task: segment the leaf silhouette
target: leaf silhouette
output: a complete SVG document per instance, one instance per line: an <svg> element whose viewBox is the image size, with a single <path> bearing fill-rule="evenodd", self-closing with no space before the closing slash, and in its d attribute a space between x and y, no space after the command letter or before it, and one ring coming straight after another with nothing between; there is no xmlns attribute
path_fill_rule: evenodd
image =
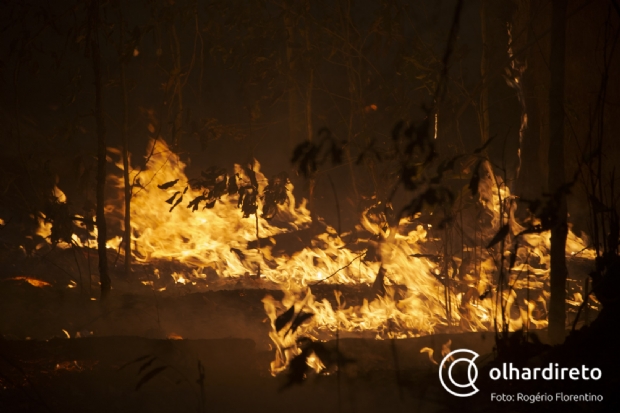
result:
<svg viewBox="0 0 620 413"><path fill-rule="evenodd" d="M279 331L283 329L292 319L295 313L295 309L293 304L285 313L284 313L277 317L275 324L276 331Z"/></svg>
<svg viewBox="0 0 620 413"><path fill-rule="evenodd" d="M252 188L245 187L244 189L240 191L239 203L240 203L244 218L246 218L252 214L256 213L258 205L257 204L257 200L256 191Z"/></svg>
<svg viewBox="0 0 620 413"><path fill-rule="evenodd" d="M141 356L133 360L126 363L120 367L119 366L119 371L129 366L130 365L134 364L147 359L152 356L149 355L148 353L147 355Z"/></svg>
<svg viewBox="0 0 620 413"><path fill-rule="evenodd" d="M295 163L300 160L305 153L309 151L310 148L315 145L312 142L308 141L304 141L304 142L295 147L291 161L293 163Z"/></svg>
<svg viewBox="0 0 620 413"><path fill-rule="evenodd" d="M307 178L315 173L318 167L317 162L318 164L319 148L314 143L307 141L300 144L294 149L293 156L291 160L292 164L298 164L297 168L297 172Z"/></svg>
<svg viewBox="0 0 620 413"><path fill-rule="evenodd" d="M480 176L479 171L482 161L483 160L479 160L476 164L469 184L469 188L473 196L476 196L478 193L478 189L480 180Z"/></svg>
<svg viewBox="0 0 620 413"><path fill-rule="evenodd" d="M301 312L295 318L292 323L291 326L287 332L287 334L290 333L294 333L303 323L313 317L315 315L312 313L307 313Z"/></svg>
<svg viewBox="0 0 620 413"><path fill-rule="evenodd" d="M383 266L381 266L372 287L373 291L377 293L378 295L383 296L385 295L385 288L384 283L385 275L386 271Z"/></svg>
<svg viewBox="0 0 620 413"><path fill-rule="evenodd" d="M443 161L437 168L437 175L431 179L431 184L439 184L443 178L443 174L448 171L453 171L456 161L462 157L461 155L457 155L448 160Z"/></svg>
<svg viewBox="0 0 620 413"><path fill-rule="evenodd" d="M176 191L170 198L165 201L166 203L171 204L175 201L174 200L179 193L180 195L180 191Z"/></svg>
<svg viewBox="0 0 620 413"><path fill-rule="evenodd" d="M488 289L482 293L479 298L481 300L483 300L492 292L491 289Z"/></svg>
<svg viewBox="0 0 620 413"><path fill-rule="evenodd" d="M142 365L139 370L139 373L141 373L151 365L157 358L158 357L152 357L143 364Z"/></svg>
<svg viewBox="0 0 620 413"><path fill-rule="evenodd" d="M510 228L508 224L503 225L486 247L487 249L492 247L502 240L508 235Z"/></svg>
<svg viewBox="0 0 620 413"><path fill-rule="evenodd" d="M245 260L246 257L244 253L239 249L232 247L231 247L230 251L236 254L240 261Z"/></svg>
<svg viewBox="0 0 620 413"><path fill-rule="evenodd" d="M172 187L173 186L179 181L179 179L175 179L177 180L170 181L160 185L157 185L159 189L165 190Z"/></svg>
<svg viewBox="0 0 620 413"><path fill-rule="evenodd" d="M474 149L474 154L478 154L485 150L495 138L498 135L495 135L490 138L480 147L475 150Z"/></svg>
<svg viewBox="0 0 620 413"><path fill-rule="evenodd" d="M181 196L181 198L180 196L171 208L170 208L169 212L170 212L183 201L183 196Z"/></svg>
<svg viewBox="0 0 620 413"><path fill-rule="evenodd" d="M248 177L250 180L251 186L255 188L258 188L258 184L255 171L253 169L249 168L244 168L244 172Z"/></svg>
<svg viewBox="0 0 620 413"><path fill-rule="evenodd" d="M287 375L288 381L281 389L281 390L296 384L301 384L307 378L308 374L311 370L308 364L308 358L313 355L320 360L325 367L322 371L326 371L335 366L342 367L356 361L344 356L337 350L331 349L318 342L306 337L302 337L296 341L301 349L301 353L294 357L290 362Z"/></svg>
<svg viewBox="0 0 620 413"><path fill-rule="evenodd" d="M278 211L277 205L282 205L288 201L288 191L286 186L289 182L288 175L284 171L269 179L269 185L264 190L263 217L268 220L274 217Z"/></svg>
<svg viewBox="0 0 620 413"><path fill-rule="evenodd" d="M337 165L342 163L343 151L343 147L344 143L336 141L331 132L328 128L323 127L319 130L318 135L320 139L318 144L308 141L301 143L294 149L291 161L296 167L297 173L304 176L306 179L312 177L316 172L318 167L322 165L330 158L332 165Z"/></svg>
<svg viewBox="0 0 620 413"><path fill-rule="evenodd" d="M191 201L189 203L187 206L187 208L192 208L192 211L194 211L198 210L200 202L207 200L206 196L204 194L195 198Z"/></svg>
<svg viewBox="0 0 620 413"><path fill-rule="evenodd" d="M299 384L304 381L309 370L309 367L307 363L307 359L310 355L310 352L303 351L302 353L294 357L291 361L289 365L288 375L288 383L284 387L290 386L294 384Z"/></svg>
<svg viewBox="0 0 620 413"><path fill-rule="evenodd" d="M233 176L228 179L228 188L227 190L228 194L234 194L238 193L239 189L239 188L236 181L236 175Z"/></svg>
<svg viewBox="0 0 620 413"><path fill-rule="evenodd" d="M166 369L167 369L167 366L159 366L161 367L157 367L145 374L137 384L135 389L136 391L138 390L156 376Z"/></svg>

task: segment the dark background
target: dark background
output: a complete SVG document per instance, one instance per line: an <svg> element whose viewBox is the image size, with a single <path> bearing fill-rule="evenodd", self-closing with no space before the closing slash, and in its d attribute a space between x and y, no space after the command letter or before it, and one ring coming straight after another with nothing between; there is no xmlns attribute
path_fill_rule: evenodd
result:
<svg viewBox="0 0 620 413"><path fill-rule="evenodd" d="M324 166L317 176L315 209L330 222L334 222L333 196L327 174L336 182L347 227L355 223L364 199L385 197L384 189L391 181L389 164L370 159L349 168L369 141L385 142L398 119L418 121L425 116L421 104L431 108L456 4L452 1L263 2L113 1L102 3L101 42L107 146L119 149L123 104L119 75L120 61L125 60L129 118L129 148L134 169L142 166L148 139L160 135L189 164L188 177L213 164L229 168L256 156L267 176L288 170L299 198L307 195L306 183L295 176L289 163L293 147L307 139L316 139L319 128L328 127L336 138L348 142L350 157L337 167ZM93 115L94 93L91 58L87 42L91 34L85 2L14 1L1 3L0 82L2 215L4 221L38 209L32 187L48 186L55 177L75 209L94 197L95 128ZM513 1L491 2L466 1L461 13L458 37L449 64L447 93L438 110L438 152L445 157L474 150L483 140L481 99L485 89L489 97L489 136L497 137L487 151L496 165L505 165L510 188L525 196L536 196L545 190L547 172L550 1ZM606 120L595 126L592 118L601 85L604 59L612 57L611 74L617 66L612 42L619 18L610 1L571 2L567 14L566 82L566 173L572 175L589 132L597 127L616 131L619 84L616 76L607 76ZM509 86L508 26L512 33L516 64L526 67L518 90ZM585 229L583 203L577 195L569 200L572 220ZM529 124L519 145L519 131L522 109L518 94L523 93ZM487 50L487 87L481 87L482 49ZM609 139L604 154L611 165L618 149ZM522 162L520 181L515 180L520 146ZM124 28L122 45L120 39L121 12ZM121 173L115 166L108 165L109 173Z"/></svg>

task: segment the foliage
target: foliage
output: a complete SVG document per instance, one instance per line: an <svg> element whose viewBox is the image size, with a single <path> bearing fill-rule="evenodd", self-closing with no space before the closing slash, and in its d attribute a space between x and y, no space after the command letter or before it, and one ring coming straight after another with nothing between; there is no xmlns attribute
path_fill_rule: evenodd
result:
<svg viewBox="0 0 620 413"><path fill-rule="evenodd" d="M317 133L320 139L318 143L311 141L306 141L300 144L294 149L291 161L296 168L298 173L308 179L314 177L319 167L326 163L329 158L332 165L338 165L342 163L343 157L343 149L344 143L338 142L328 128L323 128Z"/></svg>
<svg viewBox="0 0 620 413"><path fill-rule="evenodd" d="M289 201L288 191L290 182L286 173L282 172L274 176L269 180L269 184L260 192L256 174L251 166L240 167L239 172L232 176L228 175L226 169L217 167L211 167L201 172L201 177L190 178L183 189L179 188L166 202L171 205L170 212L183 202L183 198L190 187L194 191L202 191L202 194L195 197L187 204L187 208L191 208L193 212L197 211L202 204L203 209L209 209L214 207L216 202L226 195L238 195L238 206L243 213L244 219L257 213L259 199L262 203L262 217L268 220L273 218L277 213L279 205L283 205ZM162 190L173 189L178 183L180 179L176 179L157 186Z"/></svg>

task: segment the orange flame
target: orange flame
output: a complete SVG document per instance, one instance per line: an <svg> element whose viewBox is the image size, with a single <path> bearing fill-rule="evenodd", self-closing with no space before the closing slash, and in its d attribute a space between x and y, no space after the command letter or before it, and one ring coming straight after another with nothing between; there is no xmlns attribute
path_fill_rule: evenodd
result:
<svg viewBox="0 0 620 413"><path fill-rule="evenodd" d="M414 220L402 219L397 228L385 229L363 213L358 229L371 235L356 245L347 244L332 227L314 236L310 245L290 255L273 253L276 235L308 228L312 218L303 201L297 206L289 184L288 201L271 221L258 217L245 218L237 205L238 195L224 195L212 208L192 212L187 206L188 202L202 193L189 188L183 193L184 201L171 211L166 201L176 192L188 186L184 163L161 140L151 141L147 153L151 154L143 171L130 171L130 180L134 183L132 203L132 246L136 262L155 264L171 260L185 265L181 268L155 270L155 278L172 277L176 284L205 286L214 278L237 278L260 275L260 280L277 284L286 293L280 302L268 294L262 301L272 327L270 337L276 348L276 357L271 366L273 375L285 369L291 359L301 353L295 342L302 336L325 340L334 334L369 334L377 338L413 337L441 331L484 331L505 325L513 331L523 327L544 328L547 324L546 302L548 298L550 237L548 233L524 235L520 240L512 270L505 269L507 287L498 289L496 277L502 252L479 245L454 255L447 266L442 261L439 237L443 232ZM490 219L484 237L491 239L503 223L510 222L510 233L506 240L508 246L523 228L514 219L513 198L505 184L488 184L480 203ZM381 270L385 293L375 292L357 305L347 305L345 296L337 289L333 300L318 300L312 292L315 283L372 286ZM276 329L277 316L293 306L295 313L305 312L314 314L299 326ZM594 252L585 248L586 242L571 232L567 241L566 254L592 258ZM122 224L122 198L108 208L108 215ZM381 258L378 262L364 260L363 247L372 244ZM257 162L253 166L261 192L268 183ZM258 248L249 248L248 244L256 241L258 231L259 238L272 240ZM123 193L123 178L112 176L120 198ZM243 169L237 164L234 179L245 180ZM117 237L108 241L108 247L117 249L122 239ZM157 187L177 179L177 185L164 190ZM323 367L316 356L312 366L319 372ZM153 289L153 281L142 282ZM473 264L467 260L470 255L475 257ZM41 233L50 229L42 225Z"/></svg>

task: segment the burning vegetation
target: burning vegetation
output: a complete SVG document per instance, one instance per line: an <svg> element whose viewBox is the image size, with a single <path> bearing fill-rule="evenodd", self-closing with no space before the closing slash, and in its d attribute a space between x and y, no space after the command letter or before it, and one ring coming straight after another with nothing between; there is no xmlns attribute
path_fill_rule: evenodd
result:
<svg viewBox="0 0 620 413"><path fill-rule="evenodd" d="M302 340L324 340L356 333L379 339L414 337L441 332L456 332L537 330L547 327L548 319L550 233L535 215L520 223L515 217L517 201L500 178L494 175L480 148L470 158L460 155L438 165L433 177L421 175L404 182L413 187L414 198L401 212L377 203L366 208L354 229L340 234L321 220L314 226L305 201L296 203L292 185L285 173L266 179L256 159L245 165L236 164L230 172L214 168L201 172L200 178L187 178L183 161L162 141L153 139L147 149L145 169L131 171L133 216L132 223L132 261L154 273L137 276L144 286L161 292L185 284L204 291L224 279L246 281L284 291L281 301L267 294L262 300L272 328L269 335L277 351L271 369L274 374L286 370L294 356L317 357L296 344ZM459 160L470 173L468 185L456 196L440 183L445 173L453 173ZM592 261L597 253L571 231L566 242L566 257ZM353 301L338 288L333 288L333 296L318 300L311 291L318 284L352 287ZM583 279L571 279L568 286L571 307L579 307L583 302ZM306 231L310 244L294 248L278 245L278 240ZM427 124L414 135L412 126L403 133L412 150L423 139ZM122 198L110 203L109 216L122 222ZM85 248L95 243L95 230L81 239L74 234L70 240ZM42 220L38 233L52 244L53 225ZM121 253L122 238L118 236L107 241L110 253ZM120 194L124 194L121 174L109 176ZM162 271L157 264L171 262L182 264L175 270ZM35 286L50 285L34 279L17 276ZM57 203L65 203L64 196L56 187ZM394 144L398 143L401 124L394 131ZM70 248L70 243L56 240L57 247ZM311 363L318 371L325 367L318 360ZM505 271L505 279L499 282L496 275ZM161 278L175 280L170 288ZM588 308L597 311L596 298ZM407 169L407 160L400 160Z"/></svg>

